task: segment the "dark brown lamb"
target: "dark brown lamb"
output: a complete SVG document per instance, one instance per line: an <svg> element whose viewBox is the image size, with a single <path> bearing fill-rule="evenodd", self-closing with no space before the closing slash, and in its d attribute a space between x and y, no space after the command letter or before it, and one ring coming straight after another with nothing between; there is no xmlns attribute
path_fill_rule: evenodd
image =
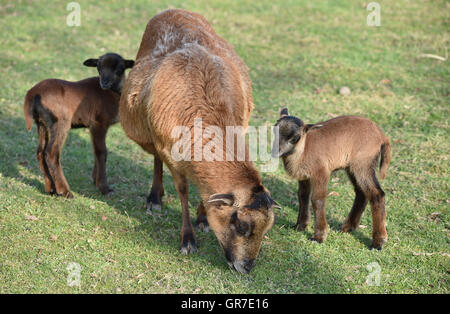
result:
<svg viewBox="0 0 450 314"><path fill-rule="evenodd" d="M130 60L124 60L119 54L109 53L97 59L89 59L84 62L84 66L97 67L99 76L73 82L55 79L47 79L38 83L27 92L24 104L24 113L27 129L30 131L34 120L37 126L38 140L37 158L45 180L45 189L47 193L60 195L69 198L74 197L65 178L61 165L61 152L68 133L71 128L89 128L91 135L95 157L95 163L92 173L92 179L101 193L106 194L112 191L107 184L106 173L106 167L107 151L105 141L108 128L119 121L118 109L121 89L125 79L125 69L133 67L134 61Z"/></svg>

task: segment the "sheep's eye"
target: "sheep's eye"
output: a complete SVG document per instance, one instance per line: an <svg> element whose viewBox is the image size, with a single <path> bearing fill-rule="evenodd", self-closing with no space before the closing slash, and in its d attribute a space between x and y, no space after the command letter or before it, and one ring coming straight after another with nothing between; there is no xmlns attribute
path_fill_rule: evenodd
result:
<svg viewBox="0 0 450 314"><path fill-rule="evenodd" d="M248 224L245 222L239 222L236 226L236 230L239 234L243 235L247 235L246 234L249 228Z"/></svg>

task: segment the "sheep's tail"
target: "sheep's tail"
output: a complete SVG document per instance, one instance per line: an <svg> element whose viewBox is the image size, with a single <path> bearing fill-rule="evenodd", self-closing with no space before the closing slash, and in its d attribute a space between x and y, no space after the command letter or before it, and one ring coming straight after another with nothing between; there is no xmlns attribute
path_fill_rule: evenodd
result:
<svg viewBox="0 0 450 314"><path fill-rule="evenodd" d="M40 103L40 95L35 96L29 93L26 94L24 105L24 115L26 123L26 127L28 131L30 131L32 127L34 119L35 105L38 100Z"/></svg>
<svg viewBox="0 0 450 314"><path fill-rule="evenodd" d="M28 93L25 98L24 107L24 113L26 124L27 130L30 131L32 127L33 123L38 117L38 116L45 117L45 111L42 110L45 108L43 108L41 100L41 95L39 94L34 94Z"/></svg>
<svg viewBox="0 0 450 314"><path fill-rule="evenodd" d="M379 174L381 179L385 179L388 166L390 162L391 156L391 146L390 142L388 138L387 137L385 141L381 146L380 152L381 156L380 165L380 170Z"/></svg>

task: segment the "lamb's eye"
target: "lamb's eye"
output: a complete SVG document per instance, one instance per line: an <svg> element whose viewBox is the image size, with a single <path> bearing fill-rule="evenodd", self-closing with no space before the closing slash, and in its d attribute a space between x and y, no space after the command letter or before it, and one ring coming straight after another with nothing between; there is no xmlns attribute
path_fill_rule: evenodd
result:
<svg viewBox="0 0 450 314"><path fill-rule="evenodd" d="M290 138L289 142L293 144L297 143L299 141L300 137L297 133L295 136L294 134L294 136Z"/></svg>

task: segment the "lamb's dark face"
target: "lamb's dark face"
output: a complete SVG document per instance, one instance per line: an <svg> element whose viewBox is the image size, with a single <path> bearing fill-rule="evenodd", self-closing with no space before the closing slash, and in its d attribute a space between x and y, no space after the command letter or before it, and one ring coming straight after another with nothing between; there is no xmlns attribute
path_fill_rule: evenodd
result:
<svg viewBox="0 0 450 314"><path fill-rule="evenodd" d="M113 53L108 53L96 59L90 59L86 60L83 64L90 67L97 67L99 75L100 84L101 88L105 89L109 89L120 93L124 82L125 76L125 70L128 68L132 68L134 64L134 60L124 60L120 55Z"/></svg>
<svg viewBox="0 0 450 314"><path fill-rule="evenodd" d="M293 116L283 115L277 122L275 126L279 128L278 134L275 134L275 137L272 149L272 156L276 158L287 156L293 152L296 145L301 138L302 134L302 128L304 124L301 120Z"/></svg>

